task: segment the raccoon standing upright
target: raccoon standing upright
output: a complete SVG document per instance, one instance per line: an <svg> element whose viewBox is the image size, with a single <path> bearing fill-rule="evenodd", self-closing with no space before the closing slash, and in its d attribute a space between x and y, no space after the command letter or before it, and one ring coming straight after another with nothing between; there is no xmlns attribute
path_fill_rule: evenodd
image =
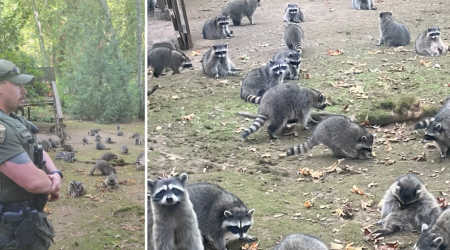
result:
<svg viewBox="0 0 450 250"><path fill-rule="evenodd" d="M261 99L257 116L252 125L242 132L242 138L245 139L252 133L258 130L266 121L270 121L270 124L267 130L271 139L277 139L276 134L285 127L289 120L297 119L301 121L304 129L308 129L307 123L311 109L314 108L322 110L326 107L326 98L318 91L302 87L291 83L287 83L276 86L268 90Z"/></svg>
<svg viewBox="0 0 450 250"><path fill-rule="evenodd" d="M304 32L303 31L299 25L292 23L290 23L284 30L282 38L286 45L289 49L298 51L301 53L303 49Z"/></svg>
<svg viewBox="0 0 450 250"><path fill-rule="evenodd" d="M231 38L232 36L232 31L230 31L228 27L229 23L229 16L223 15L219 15L210 20L207 21L204 25L202 30L203 38L206 39L224 39Z"/></svg>
<svg viewBox="0 0 450 250"><path fill-rule="evenodd" d="M362 10L375 10L378 8L374 7L374 5L373 0L352 0L352 7L353 9Z"/></svg>
<svg viewBox="0 0 450 250"><path fill-rule="evenodd" d="M251 24L253 25L254 24L253 19L253 15L257 7L261 5L260 0L229 0L224 6L222 10L222 14L230 16L235 26L241 25L241 21L243 16L246 16Z"/></svg>
<svg viewBox="0 0 450 250"><path fill-rule="evenodd" d="M428 56L437 56L445 54L447 52L448 48L443 42L441 38L441 29L438 27L429 27L426 31L420 34L417 38L415 42L415 49L417 54Z"/></svg>
<svg viewBox="0 0 450 250"><path fill-rule="evenodd" d="M153 67L154 71L153 72L154 77L159 77L165 68L170 68L174 74L180 73L179 67L186 68L192 68L192 64L189 58L182 53L178 51L167 48L161 47L151 49L148 53L147 57L149 66Z"/></svg>
<svg viewBox="0 0 450 250"><path fill-rule="evenodd" d="M226 238L231 237L231 240L237 239L253 241L256 238L247 234L253 223L252 216L255 210L253 209L249 210L245 204L237 197L233 194L226 191L217 185L209 183L195 183L187 186L187 187L194 210L197 216L199 228L204 239L218 250L226 250Z"/></svg>
<svg viewBox="0 0 450 250"><path fill-rule="evenodd" d="M148 228L150 245L153 245L155 250L204 250L203 243L197 221L197 217L194 211L193 206L190 200L190 193L186 191L186 186L188 175L184 173L179 176L166 179L161 179L154 181L149 179L147 182L151 197L150 202L151 215L149 217L153 219L149 224L153 226Z"/></svg>
<svg viewBox="0 0 450 250"><path fill-rule="evenodd" d="M289 234L291 235L284 236L278 244L277 244L273 250L328 250L328 248L326 244L318 238L314 236L306 234Z"/></svg>
<svg viewBox="0 0 450 250"><path fill-rule="evenodd" d="M302 10L296 5L298 4L288 4L288 7L286 8L284 18L284 22L293 23L297 23L304 22L304 14Z"/></svg>
<svg viewBox="0 0 450 250"><path fill-rule="evenodd" d="M259 104L261 97L270 89L278 85L283 83L284 76L286 71L288 71L288 65L284 58L279 60L270 60L266 66L260 68L254 69L248 73L245 77L242 82L240 95L241 99L252 103Z"/></svg>
<svg viewBox="0 0 450 250"><path fill-rule="evenodd" d="M302 54L297 51L288 49L286 49L277 53L276 53L272 59L273 61L280 60L285 60L289 68L286 70L284 75L284 79L297 80L299 79L300 69L300 64L302 60L301 55Z"/></svg>
<svg viewBox="0 0 450 250"><path fill-rule="evenodd" d="M423 138L422 143L434 142L436 143L441 154L441 158L446 158L447 154L449 153L448 148L450 148L450 96L446 98L446 99L441 107L435 116L429 120L427 119L415 124L414 130L426 128L424 139Z"/></svg>
<svg viewBox="0 0 450 250"><path fill-rule="evenodd" d="M410 33L407 27L402 23L395 21L392 16L392 12L379 12L380 30L380 37L377 46L383 44L386 46L404 46L410 43Z"/></svg>
<svg viewBox="0 0 450 250"><path fill-rule="evenodd" d="M236 73L232 71L237 71L242 70L235 67L228 55L228 44L216 44L211 46L213 47L203 55L202 61L202 65L204 74L215 77L216 79L220 77L224 77L229 75L235 77Z"/></svg>
<svg viewBox="0 0 450 250"><path fill-rule="evenodd" d="M290 148L287 152L287 156L302 154L304 154L317 145L321 143L331 149L335 157L340 158L346 157L351 158L364 160L372 158L373 136L363 125L358 125L350 121L347 117L336 115L327 118L321 121L314 130L313 135L305 142L297 146Z"/></svg>
<svg viewBox="0 0 450 250"><path fill-rule="evenodd" d="M422 226L421 233L418 239L416 244L414 246L414 250L450 250L450 209L447 209L441 213L434 225L430 225L424 224Z"/></svg>
<svg viewBox="0 0 450 250"><path fill-rule="evenodd" d="M435 223L442 210L435 197L430 193L427 190L420 179L417 176L410 174L399 176L387 191L383 198L383 203L381 213L381 220L375 224L383 224L383 229L375 230L372 234L377 237L381 237L399 231L405 231L420 230L423 224L431 225Z"/></svg>

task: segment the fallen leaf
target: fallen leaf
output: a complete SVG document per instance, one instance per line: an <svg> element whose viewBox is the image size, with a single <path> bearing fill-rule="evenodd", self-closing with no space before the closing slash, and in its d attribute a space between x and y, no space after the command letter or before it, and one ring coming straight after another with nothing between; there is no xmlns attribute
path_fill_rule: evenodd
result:
<svg viewBox="0 0 450 250"><path fill-rule="evenodd" d="M448 201L446 197L442 197L444 198L437 198L438 203L441 207L442 208L444 209L445 208L448 206Z"/></svg>
<svg viewBox="0 0 450 250"><path fill-rule="evenodd" d="M412 159L417 162L427 161L427 160L425 152L423 152L422 155L417 156Z"/></svg>
<svg viewBox="0 0 450 250"><path fill-rule="evenodd" d="M309 201L305 201L304 206L304 207L308 208L314 206L312 205L314 204Z"/></svg>
<svg viewBox="0 0 450 250"><path fill-rule="evenodd" d="M345 52L344 51L337 49L335 51L332 49L328 49L327 52L328 55L333 56L341 55Z"/></svg>
<svg viewBox="0 0 450 250"><path fill-rule="evenodd" d="M284 214L278 214L274 215L274 218L278 218L284 216Z"/></svg>
<svg viewBox="0 0 450 250"><path fill-rule="evenodd" d="M317 179L321 179L319 178L323 177L324 174L323 171L319 170L315 171L310 172L310 174L313 178Z"/></svg>
<svg viewBox="0 0 450 250"><path fill-rule="evenodd" d="M331 242L330 243L330 250L341 250L345 247L343 245Z"/></svg>
<svg viewBox="0 0 450 250"><path fill-rule="evenodd" d="M369 51L368 54L384 54L384 52L379 50L374 50L376 51Z"/></svg>
<svg viewBox="0 0 450 250"><path fill-rule="evenodd" d="M310 169L306 168L301 168L303 169L299 169L299 172L304 175L310 175Z"/></svg>
<svg viewBox="0 0 450 250"><path fill-rule="evenodd" d="M270 153L265 153L260 156L262 158L270 158L271 157Z"/></svg>
<svg viewBox="0 0 450 250"><path fill-rule="evenodd" d="M378 185L376 182L370 182L372 183L368 184L368 187L371 188Z"/></svg>
<svg viewBox="0 0 450 250"><path fill-rule="evenodd" d="M265 47L269 46L269 44L257 44L261 47Z"/></svg>
<svg viewBox="0 0 450 250"><path fill-rule="evenodd" d="M184 116L183 115L182 120L186 121L190 121L191 120L195 117L194 113L190 114L186 116Z"/></svg>
<svg viewBox="0 0 450 250"><path fill-rule="evenodd" d="M200 55L200 50L192 50L190 54L191 56L195 56Z"/></svg>
<svg viewBox="0 0 450 250"><path fill-rule="evenodd" d="M360 195L364 195L364 192L359 188L355 185L354 185L351 190L352 193L355 193Z"/></svg>
<svg viewBox="0 0 450 250"><path fill-rule="evenodd" d="M331 172L336 171L337 168L341 163L342 162L346 160L343 158L342 159L338 159L337 161L327 168L326 169L325 168L326 172Z"/></svg>
<svg viewBox="0 0 450 250"><path fill-rule="evenodd" d="M349 105L346 105L343 109L342 111L345 113L349 112L348 111L348 109Z"/></svg>
<svg viewBox="0 0 450 250"><path fill-rule="evenodd" d="M173 98L171 99L177 100L179 97L177 95L175 95L171 97Z"/></svg>
<svg viewBox="0 0 450 250"><path fill-rule="evenodd" d="M432 66L432 62L426 61L426 62L422 60L420 60L420 64L426 67L427 68L431 67Z"/></svg>
<svg viewBox="0 0 450 250"><path fill-rule="evenodd" d="M375 249L378 250L395 250L399 249L399 244L396 240L396 242L388 242L382 245L375 245Z"/></svg>

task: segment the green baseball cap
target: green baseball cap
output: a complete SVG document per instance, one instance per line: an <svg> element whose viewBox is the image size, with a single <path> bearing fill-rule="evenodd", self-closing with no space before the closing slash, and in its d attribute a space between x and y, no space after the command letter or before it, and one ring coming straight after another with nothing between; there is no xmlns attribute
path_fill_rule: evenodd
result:
<svg viewBox="0 0 450 250"><path fill-rule="evenodd" d="M35 81L35 77L30 75L21 74L19 68L9 61L0 59L0 81L5 80L6 80L15 84L31 84Z"/></svg>

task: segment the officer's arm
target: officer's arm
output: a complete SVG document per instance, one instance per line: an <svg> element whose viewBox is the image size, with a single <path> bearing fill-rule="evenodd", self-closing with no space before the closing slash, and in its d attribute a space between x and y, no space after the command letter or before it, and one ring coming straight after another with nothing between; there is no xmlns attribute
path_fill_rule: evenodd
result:
<svg viewBox="0 0 450 250"><path fill-rule="evenodd" d="M43 160L47 161L46 162L46 170L47 174L49 174L56 170L57 170L57 169L51 158L48 154L47 152L43 151Z"/></svg>
<svg viewBox="0 0 450 250"><path fill-rule="evenodd" d="M0 164L0 171L12 180L21 187L31 193L45 193L51 188L52 184L51 180L47 176L44 172L36 167L33 163L25 151L15 156Z"/></svg>

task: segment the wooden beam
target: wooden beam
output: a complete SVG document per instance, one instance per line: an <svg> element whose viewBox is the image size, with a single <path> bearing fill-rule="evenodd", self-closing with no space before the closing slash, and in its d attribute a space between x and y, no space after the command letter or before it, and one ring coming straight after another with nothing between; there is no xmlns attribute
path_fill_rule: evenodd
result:
<svg viewBox="0 0 450 250"><path fill-rule="evenodd" d="M187 39L187 48L185 49L189 49L193 48L193 44L191 34L186 10L184 0L180 0L180 2L183 14L183 19L184 19Z"/></svg>

